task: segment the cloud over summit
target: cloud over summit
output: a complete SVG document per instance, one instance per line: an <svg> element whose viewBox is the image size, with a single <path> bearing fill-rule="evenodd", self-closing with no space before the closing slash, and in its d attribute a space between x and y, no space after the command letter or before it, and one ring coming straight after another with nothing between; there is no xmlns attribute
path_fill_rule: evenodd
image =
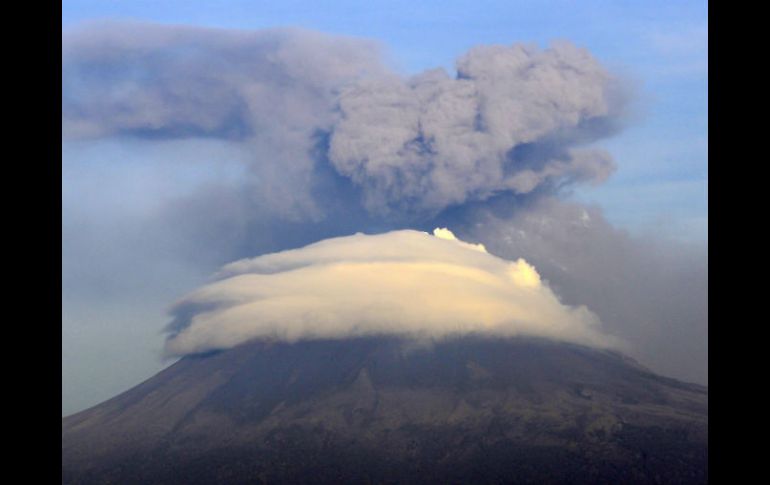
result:
<svg viewBox="0 0 770 485"><path fill-rule="evenodd" d="M167 329L170 333L165 350L173 356L231 347L254 338L266 338L290 341L319 338L341 338L365 335L394 335L419 338L442 338L467 334L507 336L520 335L538 336L604 347L616 345L617 340L600 332L598 318L585 307L570 307L563 305L530 265L522 259L512 262L490 255L480 247L457 240L446 230L436 232L444 237L437 237L418 231L404 230L375 235L360 234L326 240L299 249L270 254L229 264L218 274L218 280L195 291L176 304L172 311L175 318Z"/></svg>

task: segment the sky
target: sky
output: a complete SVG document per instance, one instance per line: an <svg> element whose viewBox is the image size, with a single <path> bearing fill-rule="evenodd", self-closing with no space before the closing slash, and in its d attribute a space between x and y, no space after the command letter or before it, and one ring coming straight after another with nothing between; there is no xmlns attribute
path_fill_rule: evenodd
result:
<svg viewBox="0 0 770 485"><path fill-rule="evenodd" d="M63 97L62 186L63 207L62 412L66 415L97 403L144 380L174 360L164 357L164 333L172 304L196 288L211 282L210 275L226 263L359 232L378 233L400 229L432 230L434 225L447 226L467 242L483 242L492 254L513 262L522 256L536 267L565 305L587 305L614 333L631 341L630 353L660 373L706 383L707 249L708 28L706 2L489 2L317 2L63 1L62 26L65 40ZM431 172L432 191L405 206L399 202L423 186L392 183L392 175L360 162L355 154L373 150L357 130L380 118L392 92L404 93L402 101L438 110L426 99L433 83L452 95L465 87L448 79L414 81L419 89L399 80L439 67L453 76L458 62L475 46L529 43L544 49L560 39L587 50L593 60L620 80L623 101L604 108L590 100L598 78L587 76L552 91L524 85L537 100L577 85L584 90L583 109L612 122L612 127L571 133L589 141L574 146L569 136L552 143L570 154L569 185L523 190L524 177L503 181L486 178L459 188L461 160L452 161L467 145L446 145L447 170ZM218 53L242 55L226 32L295 27L314 34L299 34L283 61L294 78L307 78L298 89L285 93L264 79L286 111L271 113L271 103L259 104L247 122L265 128L271 141L248 135L248 127L217 117L244 76L261 77L259 64L246 73L222 64L220 71L162 64L175 44L162 33L187 26L221 29L183 34L223 45ZM310 169L298 162L306 139L305 127L334 126L328 137L331 172L319 174L310 190L303 185ZM141 48L158 54L159 79L130 79L129 118L115 108L112 76L131 76ZM210 87L210 102L191 96L191 108L170 103L150 113L136 99L171 100L165 81L187 72L192 69L193 88ZM94 45L99 35L77 37L76 33L101 20L136 22L112 30L124 34L122 58ZM355 92L330 95L338 80L352 76L344 66L356 66L374 80ZM492 174L499 166L493 148L508 146L495 137L466 144L483 147L481 158ZM476 89L488 96L512 96L499 85L477 83ZM465 70L478 77L486 57L469 55ZM250 41L270 59L271 34ZM93 76L80 67L95 58L105 77ZM381 163L421 163L422 158L394 161L392 152L383 154ZM355 199L362 192L362 207L347 209L336 206ZM587 217L592 225L568 231L562 229ZM333 119L337 108L353 121L346 125ZM561 55L576 65L584 61L568 49ZM310 109L290 109L292 99L304 100ZM531 55L534 62L550 67L548 56ZM539 132L531 136L537 152L553 146L537 145ZM397 180L412 180L413 172L399 171ZM212 118L195 119L205 109ZM513 132L526 139L531 130ZM260 163L264 157L284 164ZM448 128L436 122L436 134ZM275 168L295 167L284 174ZM619 277L626 285L609 284ZM569 150L580 148L583 159ZM394 131L403 120L393 119Z"/></svg>
<svg viewBox="0 0 770 485"><path fill-rule="evenodd" d="M452 67L455 58L473 45L522 41L544 44L554 39L567 39L588 49L603 62L629 77L638 89L635 123L605 145L623 165L611 182L602 187L577 194L582 200L601 203L611 220L635 231L662 232L672 238L703 242L707 237L708 30L706 2L623 2L518 1L374 2L288 2L64 1L62 23L65 30L91 20L128 18L167 23L241 29L257 29L281 26L293 26L378 40L386 47L390 59L401 72L412 73L438 66Z"/></svg>

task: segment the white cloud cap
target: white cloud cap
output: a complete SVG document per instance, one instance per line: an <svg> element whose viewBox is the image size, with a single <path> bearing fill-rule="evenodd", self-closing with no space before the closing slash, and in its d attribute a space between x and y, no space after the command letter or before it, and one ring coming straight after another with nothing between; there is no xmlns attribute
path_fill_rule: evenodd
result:
<svg viewBox="0 0 770 485"><path fill-rule="evenodd" d="M178 302L172 310L175 320L170 324L166 352L171 355L181 355L231 347L255 338L268 338L289 341L318 338L340 338L369 335L394 335L418 338L440 338L469 334L504 336L524 335L544 337L602 347L617 346L618 340L599 332L599 319L586 308L564 306L540 278L535 268L522 259L512 262L488 254L483 246L461 242L447 229L436 229L433 236L423 232L404 230L375 235L359 234L326 240L301 248L234 262L224 267L215 282L199 289Z"/></svg>

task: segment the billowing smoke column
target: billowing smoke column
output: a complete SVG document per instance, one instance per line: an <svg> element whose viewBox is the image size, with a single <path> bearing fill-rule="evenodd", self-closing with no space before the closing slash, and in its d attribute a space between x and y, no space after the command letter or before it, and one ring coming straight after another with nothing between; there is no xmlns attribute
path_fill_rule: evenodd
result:
<svg viewBox="0 0 770 485"><path fill-rule="evenodd" d="M418 231L397 231L376 235L357 235L326 240L300 249L266 255L225 265L217 281L190 294L174 307L176 318L168 328L171 334L166 347L168 354L180 355L230 347L256 338L290 341L320 338L342 338L370 335L392 335L422 339L434 339L465 335L507 336L522 335L543 337L605 347L618 344L617 340L599 332L599 319L584 307L573 308L562 305L532 267L522 259L510 262L488 254L482 245L473 245L457 240L448 229L435 230L435 237Z"/></svg>
<svg viewBox="0 0 770 485"><path fill-rule="evenodd" d="M567 180L603 180L614 167L608 155L601 150L576 148L579 144L607 134L620 111L622 98L616 83L587 52L568 43L559 43L546 50L521 45L476 47L459 59L455 79L439 68L405 80L393 77L357 83L344 89L340 98L341 120L334 125L329 159L336 169L365 189L365 204L372 211L421 209L435 212L471 200L483 200L501 192L528 193L546 184Z"/></svg>

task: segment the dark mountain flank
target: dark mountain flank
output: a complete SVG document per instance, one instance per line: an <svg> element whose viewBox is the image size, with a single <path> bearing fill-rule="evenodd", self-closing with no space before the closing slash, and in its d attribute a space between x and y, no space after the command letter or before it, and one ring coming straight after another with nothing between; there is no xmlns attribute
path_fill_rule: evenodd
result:
<svg viewBox="0 0 770 485"><path fill-rule="evenodd" d="M707 481L708 389L658 376L618 353L534 339L455 339L424 346L386 337L289 343L253 342L225 351L184 358L138 386L102 404L62 420L62 479L65 484L88 484L415 483L445 484L564 483L576 484L703 483Z"/></svg>

